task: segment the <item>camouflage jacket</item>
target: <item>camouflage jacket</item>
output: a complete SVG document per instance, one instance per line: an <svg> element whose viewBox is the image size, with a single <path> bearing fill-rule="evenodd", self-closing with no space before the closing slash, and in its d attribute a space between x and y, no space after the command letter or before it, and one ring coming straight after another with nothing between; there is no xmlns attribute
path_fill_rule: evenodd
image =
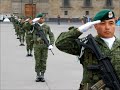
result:
<svg viewBox="0 0 120 90"><path fill-rule="evenodd" d="M23 26L25 22L19 22L18 27L19 25L19 32L22 34L26 33L25 32L24 28L23 27Z"/></svg>
<svg viewBox="0 0 120 90"><path fill-rule="evenodd" d="M60 34L55 43L56 47L60 50L62 51L70 54L79 56L81 53L81 46L80 48L75 40L76 39L83 33L79 32L77 29L73 29L67 32L64 32ZM100 78L99 71L89 71L87 67L87 66L91 65L95 65L98 64L98 63L94 54L95 53L92 53L90 49L85 49L81 59L83 66L84 70L83 74L83 78L82 82L85 83L89 83L93 84L97 82ZM98 45L98 46L101 50L104 55L110 57L111 59L111 61L120 79L120 39L119 41L116 37L116 39L111 50L110 50L106 44L100 37L96 36L95 39Z"/></svg>
<svg viewBox="0 0 120 90"><path fill-rule="evenodd" d="M38 35L39 30L43 30L43 31L45 35L49 41L49 42L52 46L54 43L55 38L54 40L54 34L53 33L48 25L44 23L41 27L39 24L37 29L35 24L34 26L33 37L33 39L35 43L36 44L40 43L44 43L43 39Z"/></svg>
<svg viewBox="0 0 120 90"><path fill-rule="evenodd" d="M32 35L33 25L32 26L29 22L25 22L22 27L25 31L26 33L26 37L28 35Z"/></svg>

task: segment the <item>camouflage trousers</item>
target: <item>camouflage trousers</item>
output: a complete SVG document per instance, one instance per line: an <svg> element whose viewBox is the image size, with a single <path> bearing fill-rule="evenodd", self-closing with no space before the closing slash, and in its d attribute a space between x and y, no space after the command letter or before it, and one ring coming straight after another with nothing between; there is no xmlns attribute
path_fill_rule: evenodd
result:
<svg viewBox="0 0 120 90"><path fill-rule="evenodd" d="M20 33L19 36L20 40L19 38L20 43L22 43L23 44L25 40L25 33Z"/></svg>
<svg viewBox="0 0 120 90"><path fill-rule="evenodd" d="M17 27L15 27L15 33L17 36L18 39L19 37L19 31Z"/></svg>
<svg viewBox="0 0 120 90"><path fill-rule="evenodd" d="M34 50L35 64L35 71L36 73L45 72L46 68L46 64L48 55L48 49L46 45L44 44L34 44Z"/></svg>
<svg viewBox="0 0 120 90"><path fill-rule="evenodd" d="M29 50L32 51L33 49L33 39L32 35L26 35L26 50L29 51Z"/></svg>

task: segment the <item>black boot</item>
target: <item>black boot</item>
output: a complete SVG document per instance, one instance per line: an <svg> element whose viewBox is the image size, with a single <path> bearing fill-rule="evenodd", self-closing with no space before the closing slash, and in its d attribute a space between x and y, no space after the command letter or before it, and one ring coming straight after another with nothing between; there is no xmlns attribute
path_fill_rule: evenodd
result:
<svg viewBox="0 0 120 90"><path fill-rule="evenodd" d="M26 46L24 44L20 44L19 46Z"/></svg>
<svg viewBox="0 0 120 90"><path fill-rule="evenodd" d="M21 46L22 46L22 44L18 45Z"/></svg>
<svg viewBox="0 0 120 90"><path fill-rule="evenodd" d="M37 76L35 81L38 82L42 81L41 80L40 76Z"/></svg>
<svg viewBox="0 0 120 90"><path fill-rule="evenodd" d="M45 82L44 76L44 72L41 72L41 82Z"/></svg>
<svg viewBox="0 0 120 90"><path fill-rule="evenodd" d="M29 54L27 54L26 57L29 57Z"/></svg>
<svg viewBox="0 0 120 90"><path fill-rule="evenodd" d="M34 55L30 54L28 55L32 57Z"/></svg>
<svg viewBox="0 0 120 90"><path fill-rule="evenodd" d="M43 82L45 82L45 80L43 76L40 81Z"/></svg>
<svg viewBox="0 0 120 90"><path fill-rule="evenodd" d="M29 50L27 48L27 53L26 57L29 57Z"/></svg>
<svg viewBox="0 0 120 90"><path fill-rule="evenodd" d="M35 81L38 82L42 81L41 80L41 78L40 73L37 73L37 76Z"/></svg>
<svg viewBox="0 0 120 90"><path fill-rule="evenodd" d="M17 38L18 39L20 39L18 35Z"/></svg>
<svg viewBox="0 0 120 90"><path fill-rule="evenodd" d="M21 46L26 46L23 44L21 44Z"/></svg>

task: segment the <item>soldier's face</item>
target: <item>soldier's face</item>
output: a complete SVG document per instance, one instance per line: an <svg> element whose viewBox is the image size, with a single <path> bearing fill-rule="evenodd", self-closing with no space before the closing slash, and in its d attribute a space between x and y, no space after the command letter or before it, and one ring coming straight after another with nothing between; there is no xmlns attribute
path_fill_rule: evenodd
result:
<svg viewBox="0 0 120 90"><path fill-rule="evenodd" d="M44 18L40 18L38 22L42 24L45 20Z"/></svg>
<svg viewBox="0 0 120 90"><path fill-rule="evenodd" d="M21 19L22 24L24 21L24 19Z"/></svg>
<svg viewBox="0 0 120 90"><path fill-rule="evenodd" d="M29 19L29 23L33 24L32 23L32 19Z"/></svg>
<svg viewBox="0 0 120 90"><path fill-rule="evenodd" d="M105 20L100 23L95 25L95 27L99 36L105 38L110 38L114 36L115 28L115 19L108 19L110 20Z"/></svg>

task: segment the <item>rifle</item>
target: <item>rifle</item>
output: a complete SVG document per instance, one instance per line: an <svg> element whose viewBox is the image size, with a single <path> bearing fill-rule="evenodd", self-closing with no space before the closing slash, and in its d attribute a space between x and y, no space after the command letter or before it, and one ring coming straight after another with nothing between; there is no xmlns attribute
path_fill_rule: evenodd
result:
<svg viewBox="0 0 120 90"><path fill-rule="evenodd" d="M47 46L48 48L50 44L49 45L49 41L45 35L45 34L41 28L38 27L40 26L36 23L35 22L34 26L37 30L37 34L35 35L37 35L42 38L42 39L45 43ZM52 53L54 55L53 51L50 49L49 49Z"/></svg>
<svg viewBox="0 0 120 90"><path fill-rule="evenodd" d="M107 87L111 89L112 90L120 90L120 80L113 66L112 65L111 61L110 63L111 59L110 58L102 54L99 47L98 46L94 38L90 33L86 38L82 39L76 39L77 44L81 46L82 44L83 47L91 49L95 55L98 62L98 65L97 65L99 69L101 76L101 77L103 81L106 86ZM86 41L87 39L87 43L83 43ZM93 68L95 67L90 67Z"/></svg>

